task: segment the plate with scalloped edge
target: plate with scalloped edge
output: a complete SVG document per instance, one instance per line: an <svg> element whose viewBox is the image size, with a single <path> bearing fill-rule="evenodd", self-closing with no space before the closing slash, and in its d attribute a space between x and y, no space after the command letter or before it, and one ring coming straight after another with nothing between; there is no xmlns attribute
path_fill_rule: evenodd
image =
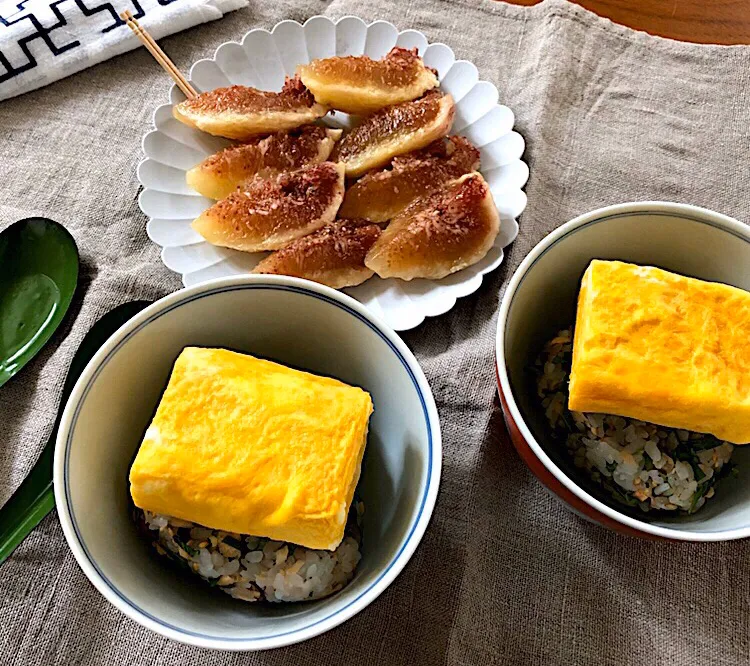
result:
<svg viewBox="0 0 750 666"><path fill-rule="evenodd" d="M517 218L525 208L526 196L523 189L530 171L521 159L525 140L513 130L514 115L508 107L499 103L499 92L493 84L479 79L477 68L471 62L457 59L450 47L441 43L428 43L424 34L415 30L398 31L393 24L381 20L369 24L351 15L336 21L317 15L302 24L288 20L279 23L270 31L258 28L247 33L240 43L230 41L219 46L212 59L199 60L190 70L190 82L201 92L235 84L276 91L281 89L286 76L293 76L297 66L318 58L364 54L379 60L394 46L417 48L427 66L437 69L441 90L452 95L457 105L451 134L465 135L481 150L481 172L490 188L501 219L501 228L494 246L480 262L440 280L412 280L382 279L376 276L345 291L383 318L395 331L416 328L425 318L443 314L453 307L457 299L477 291L484 275L496 269L504 259L503 249L517 237ZM140 208L149 219L146 230L151 240L162 247L161 259L167 268L181 274L184 286L189 286L214 278L248 273L265 253L245 253L208 244L191 226L191 222L213 202L190 189L185 183L185 171L231 142L183 125L172 116L172 106L185 98L176 86L172 86L169 102L158 107L153 116L154 129L145 135L142 146L146 157L138 166L138 177L143 189L139 197ZM348 115L334 111L324 119L327 126L347 128L353 124Z"/></svg>

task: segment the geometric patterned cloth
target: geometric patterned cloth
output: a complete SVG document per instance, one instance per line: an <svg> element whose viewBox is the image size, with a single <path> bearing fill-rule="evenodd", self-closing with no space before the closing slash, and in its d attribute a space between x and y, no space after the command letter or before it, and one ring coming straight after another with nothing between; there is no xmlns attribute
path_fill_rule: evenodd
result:
<svg viewBox="0 0 750 666"><path fill-rule="evenodd" d="M132 49L139 47L140 43L118 14L128 9L156 39L178 32L198 24L221 18L225 13L246 6L247 0L0 0L0 101L40 87Z"/></svg>

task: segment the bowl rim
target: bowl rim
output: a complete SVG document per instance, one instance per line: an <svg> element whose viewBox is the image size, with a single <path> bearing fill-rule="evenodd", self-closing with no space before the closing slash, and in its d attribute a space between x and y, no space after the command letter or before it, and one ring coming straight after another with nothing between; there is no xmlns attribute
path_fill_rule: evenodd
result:
<svg viewBox="0 0 750 666"><path fill-rule="evenodd" d="M498 319L495 350L499 389L507 403L510 414L528 446L547 471L567 489L595 510L615 521L635 530L666 539L699 542L723 541L750 537L750 527L702 532L695 532L643 522L625 515L587 493L555 464L537 441L523 418L512 391L508 374L504 349L508 316L516 293L524 278L539 258L561 239L576 229L617 216L644 213L668 214L707 224L750 242L750 228L733 218L695 205L663 201L640 201L612 205L596 209L578 216L559 227L546 236L528 253L514 273L502 298Z"/></svg>
<svg viewBox="0 0 750 666"><path fill-rule="evenodd" d="M385 322L354 299L331 288L299 278L265 275L247 275L216 279L174 292L158 300L137 314L117 330L91 359L78 380L65 407L57 436L53 467L55 500L63 532L73 555L86 576L101 594L120 611L143 626L163 636L188 644L206 648L237 651L263 650L294 644L324 633L354 616L378 597L395 579L413 555L423 536L434 509L440 482L442 462L442 441L438 413L429 384L417 360L403 341ZM99 568L82 540L69 502L67 478L69 445L78 411L85 401L88 390L103 366L128 338L157 318L195 299L229 291L260 288L286 290L321 300L338 307L358 319L379 335L401 362L411 379L422 404L428 438L427 476L417 516L405 532L405 538L398 551L363 591L347 602L336 602L325 616L299 628L255 638L237 636L227 637L197 633L166 622L139 607L121 593Z"/></svg>

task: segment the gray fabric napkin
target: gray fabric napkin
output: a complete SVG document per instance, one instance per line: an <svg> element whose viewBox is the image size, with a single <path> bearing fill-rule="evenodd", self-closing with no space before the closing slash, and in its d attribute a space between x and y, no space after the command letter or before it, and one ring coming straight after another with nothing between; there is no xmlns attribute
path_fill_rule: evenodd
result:
<svg viewBox="0 0 750 666"><path fill-rule="evenodd" d="M444 41L496 85L526 139L531 174L520 234L502 267L449 313L403 335L422 363L435 393L443 426L444 473L435 515L420 548L398 580L373 604L346 624L301 646L257 654L222 654L186 647L151 634L116 611L89 584L68 552L56 516L49 517L1 568L0 663L7 664L483 664L746 664L750 658L750 578L746 573L750 544L663 544L622 537L581 521L546 494L509 445L495 400L493 353L497 304L511 271L540 238L571 217L604 204L641 199L668 199L706 206L746 221L750 218L748 154L750 48L688 45L655 38L615 26L561 0L525 8L484 0L412 0L405 2L338 0L259 0L224 19L164 40L162 45L184 71L227 39L237 39L254 26L271 27L282 18L302 20L318 12L337 17L351 13L425 31L431 41ZM140 137L148 129L153 108L165 100L170 82L142 49L0 106L0 228L22 217L41 213L66 223L80 243L84 265L81 294L64 326L38 359L0 390L0 502L4 502L31 467L52 426L65 370L80 339L94 319L118 303L135 298L155 298L179 287L179 280L160 264L158 248L147 239L136 203Z"/></svg>

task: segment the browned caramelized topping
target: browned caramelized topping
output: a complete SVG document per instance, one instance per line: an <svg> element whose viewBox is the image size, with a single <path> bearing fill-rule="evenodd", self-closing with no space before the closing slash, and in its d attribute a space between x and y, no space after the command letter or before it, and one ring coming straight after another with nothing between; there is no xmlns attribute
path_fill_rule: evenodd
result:
<svg viewBox="0 0 750 666"><path fill-rule="evenodd" d="M338 288L358 284L372 274L364 265L364 258L381 233L380 227L365 220L337 220L308 235L293 242L269 256L258 264L253 272L257 273L289 275L314 280Z"/></svg>
<svg viewBox="0 0 750 666"><path fill-rule="evenodd" d="M206 159L202 164L202 168L211 170L216 176L220 177L230 172L263 173L267 175L281 171L297 169L314 160L319 154L321 141L326 138L328 130L324 127L306 126L296 131L281 132L265 137L261 137L225 149Z"/></svg>
<svg viewBox="0 0 750 666"><path fill-rule="evenodd" d="M282 229L299 227L308 221L317 217L329 207L339 187L339 175L334 164L327 162L321 164L309 166L295 172L282 173L273 179L263 179L258 177L239 187L237 191L225 199L218 202L208 211L212 218L231 227L238 233L242 232L244 225L258 226L258 222L269 233L274 233Z"/></svg>
<svg viewBox="0 0 750 666"><path fill-rule="evenodd" d="M429 165L437 169L453 168L462 170L466 173L477 169L480 162L480 152L467 138L459 136L455 136L435 141L423 150L397 157L392 160L390 171L394 173L403 173L424 165Z"/></svg>
<svg viewBox="0 0 750 666"><path fill-rule="evenodd" d="M475 263L485 256L495 239L499 229L499 218L486 183L478 172L464 176L429 196L414 202L393 219L366 257L365 264L382 277L395 277L407 280L418 278L439 279Z"/></svg>
<svg viewBox="0 0 750 666"><path fill-rule="evenodd" d="M313 95L297 77L287 79L280 93L263 91L250 87L236 85L229 87L219 88L199 95L195 98L184 101L179 106L190 111L200 113L218 113L225 112L248 113L256 113L266 111L292 111L296 109L312 107L315 103Z"/></svg>
<svg viewBox="0 0 750 666"><path fill-rule="evenodd" d="M366 218L376 222L388 221L414 200L432 192L445 183L466 173L479 169L479 151L464 137L456 136L435 141L425 149L395 157L387 169L368 173L347 190L340 214L345 217L353 216Z"/></svg>
<svg viewBox="0 0 750 666"><path fill-rule="evenodd" d="M481 177L475 176L464 179L415 202L406 208L398 217L406 219L410 218L408 226L410 233L423 228L426 237L437 233L444 239L458 239L471 233L477 223L483 225L479 214L482 203L488 193L486 184Z"/></svg>
<svg viewBox="0 0 750 666"><path fill-rule="evenodd" d="M314 255L323 249L331 249L346 265L354 265L363 264L364 256L381 233L381 228L377 225L363 219L339 219L311 234L293 243L279 251L280 256L289 256L293 254L298 257Z"/></svg>
<svg viewBox="0 0 750 666"><path fill-rule="evenodd" d="M386 89L394 87L406 86L416 81L422 71L426 69L415 47L410 50L395 46L382 60L373 60L367 56L354 56L338 57L316 60L303 68L316 77L320 82L336 84L343 82L353 86L371 86Z"/></svg>
<svg viewBox="0 0 750 666"><path fill-rule="evenodd" d="M440 113L440 102L443 94L435 90L428 92L420 99L399 104L385 108L364 119L364 121L341 139L334 151L335 159L346 161L368 149L394 137L411 133L427 126L434 122Z"/></svg>

